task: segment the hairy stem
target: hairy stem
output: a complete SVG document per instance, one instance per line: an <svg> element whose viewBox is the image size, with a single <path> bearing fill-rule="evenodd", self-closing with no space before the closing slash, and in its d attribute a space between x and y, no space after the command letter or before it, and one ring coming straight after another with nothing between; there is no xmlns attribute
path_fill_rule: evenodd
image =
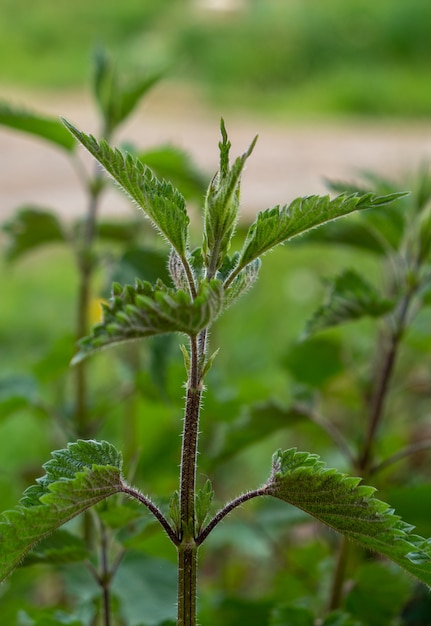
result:
<svg viewBox="0 0 431 626"><path fill-rule="evenodd" d="M199 364L201 360L199 346L203 344L195 337L191 337L190 346L190 369L187 384L187 390L182 445L180 487L180 516L181 520L180 541L178 548L178 626L196 626L197 547L195 539L195 494L199 419L202 395L202 383Z"/></svg>
<svg viewBox="0 0 431 626"><path fill-rule="evenodd" d="M268 495L267 494L265 485L264 487L251 491L245 493L230 502L221 509L200 533L196 539L197 546L199 545L207 538L210 533L218 524L225 517L233 510L247 501L256 497Z"/></svg>
<svg viewBox="0 0 431 626"><path fill-rule="evenodd" d="M179 545L179 539L167 520L163 514L157 506L147 497L135 489L123 484L121 489L122 493L126 494L133 498L137 499L142 504L148 508L148 509L154 516L159 522L171 540L175 545Z"/></svg>
<svg viewBox="0 0 431 626"><path fill-rule="evenodd" d="M177 626L196 626L196 598L197 576L197 547L194 541L189 544L182 543L178 550L178 613Z"/></svg>

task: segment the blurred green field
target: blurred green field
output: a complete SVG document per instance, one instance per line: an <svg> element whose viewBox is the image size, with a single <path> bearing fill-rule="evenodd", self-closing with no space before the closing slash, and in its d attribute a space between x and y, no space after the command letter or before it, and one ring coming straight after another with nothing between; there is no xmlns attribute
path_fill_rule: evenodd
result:
<svg viewBox="0 0 431 626"><path fill-rule="evenodd" d="M88 83L89 61L95 46L102 45L110 49L118 59L132 66L167 67L172 81L197 86L211 104L281 115L325 115L338 114L413 117L430 115L431 93L429 86L431 53L431 4L426 0L380 0L371 4L368 0L332 0L322 3L317 0L283 2L278 0L246 0L241 10L227 12L204 10L197 1L172 0L140 2L136 0L95 0L91 3L80 0L71 3L46 0L31 4L25 0L2 0L0 7L0 81L3 85L42 89L80 89Z"/></svg>

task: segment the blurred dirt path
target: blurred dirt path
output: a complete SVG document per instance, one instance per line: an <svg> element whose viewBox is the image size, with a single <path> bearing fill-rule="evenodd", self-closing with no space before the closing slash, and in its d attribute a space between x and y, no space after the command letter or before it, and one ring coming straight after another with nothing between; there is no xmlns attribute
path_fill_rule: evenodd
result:
<svg viewBox="0 0 431 626"><path fill-rule="evenodd" d="M258 210L291 201L294 197L325 192L324 178L353 181L359 170L367 169L391 176L413 171L424 160L431 160L431 123L398 124L393 122L342 122L278 123L262 118L229 114L225 120L231 141L233 157L243 152L257 132L260 138L243 176L242 195L243 215L249 218ZM85 212L85 197L66 155L44 143L0 126L0 220L4 220L21 204L34 204L55 209L65 216L77 216ZM217 168L220 112L208 110L189 94L167 85L159 87L143 104L130 122L121 129L119 139L130 139L144 149L163 143L172 143L188 151L196 162L211 175ZM56 96L51 99L33 95L5 93L4 98L38 112L65 116L83 130L97 134L97 119L92 103L81 95ZM105 196L103 210L104 214L123 216L129 211L128 204L114 191Z"/></svg>

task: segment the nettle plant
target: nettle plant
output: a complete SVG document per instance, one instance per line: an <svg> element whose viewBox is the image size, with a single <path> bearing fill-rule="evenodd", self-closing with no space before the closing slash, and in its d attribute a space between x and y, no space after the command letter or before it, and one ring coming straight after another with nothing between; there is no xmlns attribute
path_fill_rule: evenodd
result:
<svg viewBox="0 0 431 626"><path fill-rule="evenodd" d="M262 211L249 228L241 249L230 255L230 248L238 220L241 172L256 143L256 138L245 153L230 164L229 157L231 145L222 121L219 170L210 183L205 199L201 246L192 250L189 219L184 198L170 183L158 180L138 159L84 133L65 121L65 125L143 212L170 247L169 266L171 287L159 280L153 284L137 279L133 286L113 283L111 303L104 305L103 321L94 327L90 336L83 339L74 360L75 365L98 350L124 342L169 333L177 333L189 339L182 349L187 377L178 490L171 495L169 507L160 506L125 479L120 451L106 441L80 440L52 453L52 459L44 465L45 475L26 491L18 507L4 514L0 524L0 575L2 580L15 569L36 544L68 521L112 496L124 496L138 502L155 517L176 549L178 557L178 626L194 626L197 622L197 572L199 548L227 515L249 500L262 497L271 497L293 505L363 547L387 557L427 585L431 584L431 541L414 534L412 526L402 521L388 505L374 497L375 488L361 484L361 479L327 468L317 455L292 449L275 451L267 480L260 486L244 493L216 509L213 505L214 493L209 478L201 487L197 480L199 421L206 378L219 349L210 348L210 332L217 319L257 281L262 256L277 246L318 226L354 212L381 207L405 194L344 193L334 198L314 196L299 198L288 205ZM111 587L118 565L118 555L110 561L105 549L99 563L91 563L91 569L101 589L104 626L112 624L114 611ZM334 623L335 616L327 616L324 624ZM146 624L145 610L139 623ZM276 619L273 624L288 623Z"/></svg>

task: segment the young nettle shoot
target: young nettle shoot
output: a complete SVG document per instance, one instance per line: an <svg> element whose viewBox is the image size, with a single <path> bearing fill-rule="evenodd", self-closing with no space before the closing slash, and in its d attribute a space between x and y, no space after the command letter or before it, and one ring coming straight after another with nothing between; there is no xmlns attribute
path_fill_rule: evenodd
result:
<svg viewBox="0 0 431 626"><path fill-rule="evenodd" d="M256 138L243 155L230 162L230 145L223 120L221 124L220 165L208 188L204 203L201 248L192 247L188 216L185 199L169 182L159 180L138 159L88 135L64 120L65 125L139 208L165 240L170 249L169 268L172 284L167 286L161 279L152 284L137 277L134 285L113 284L110 303L104 305L103 319L80 344L75 363L103 348L124 342L169 333L178 333L186 337L188 344L183 350L187 378L184 416L178 416L178 427L183 427L178 490L171 495L169 513L165 514L155 503L124 479L120 454L110 443L80 440L55 453L45 467L46 474L27 490L19 506L5 513L0 524L0 574L3 579L15 568L36 543L73 517L114 494L124 494L137 500L154 515L176 548L178 555L178 626L196 626L197 569L199 548L220 521L246 501L262 496L276 498L297 507L360 545L386 556L425 583L431 585L431 550L429 541L412 533L412 527L406 524L384 503L374 497L374 488L362 485L360 480L329 468L314 454L293 449L274 453L268 479L262 485L225 504L214 514L212 504L215 495L209 479L200 490L196 485L199 421L204 383L219 346L210 347L209 332L217 318L257 281L262 256L277 246L314 228L357 211L370 210L392 202L404 194L343 193L332 199L328 196L305 196L285 205L261 211L249 228L241 249L231 255L231 246L239 216L241 173L256 144ZM375 301L377 309L389 307L389 302ZM325 324L321 316L312 323Z"/></svg>

